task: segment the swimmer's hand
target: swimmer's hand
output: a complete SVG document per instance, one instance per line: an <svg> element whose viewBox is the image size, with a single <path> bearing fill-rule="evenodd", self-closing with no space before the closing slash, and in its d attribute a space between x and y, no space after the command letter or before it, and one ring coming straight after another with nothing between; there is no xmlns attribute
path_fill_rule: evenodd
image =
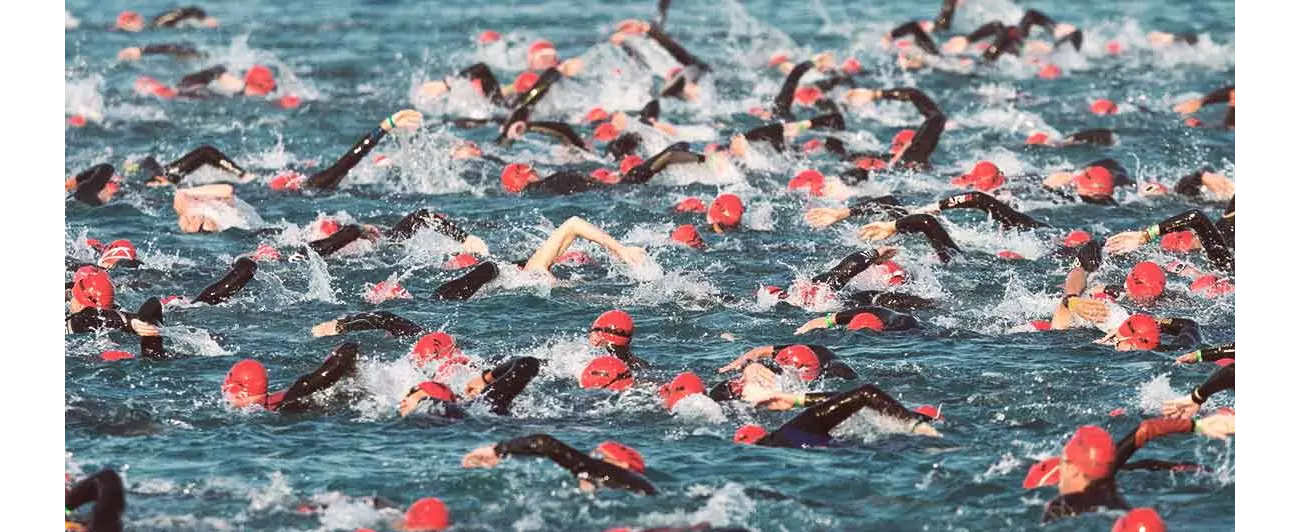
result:
<svg viewBox="0 0 1300 532"><path fill-rule="evenodd" d="M740 369L744 366L746 362L772 356L774 346L769 345L754 348L739 357L730 363L718 369L718 373L722 373Z"/></svg>
<svg viewBox="0 0 1300 532"><path fill-rule="evenodd" d="M959 35L952 38L945 42L941 48L941 51L946 55L955 55L964 51L967 47L969 43L967 37Z"/></svg>
<svg viewBox="0 0 1300 532"><path fill-rule="evenodd" d="M818 317L820 318L815 318L807 322L796 330L793 334L800 335L819 329L827 328L826 319Z"/></svg>
<svg viewBox="0 0 1300 532"><path fill-rule="evenodd" d="M823 228L848 218L851 214L850 209L846 208L822 207L810 209L804 216L805 220L814 228Z"/></svg>
<svg viewBox="0 0 1300 532"><path fill-rule="evenodd" d="M646 253L645 249L640 247L621 245L612 251L622 260L627 263L635 266L639 266L645 263L646 259Z"/></svg>
<svg viewBox="0 0 1300 532"><path fill-rule="evenodd" d="M1198 433L1211 438L1222 440L1229 436L1235 435L1235 413L1221 412L1196 421L1195 430Z"/></svg>
<svg viewBox="0 0 1300 532"><path fill-rule="evenodd" d="M489 254L488 248L485 242L481 239L475 236L470 235L465 240L462 247L465 252L481 256L485 256Z"/></svg>
<svg viewBox="0 0 1300 532"><path fill-rule="evenodd" d="M1195 364L1201 362L1201 357L1198 351L1193 351L1195 352L1188 353L1178 356L1175 360L1175 364Z"/></svg>
<svg viewBox="0 0 1300 532"><path fill-rule="evenodd" d="M1196 112L1201 108L1202 104L1201 98L1197 98L1185 101L1184 101L1174 106L1173 110L1178 113L1186 115L1187 114L1191 114Z"/></svg>
<svg viewBox="0 0 1300 532"><path fill-rule="evenodd" d="M338 335L338 320L331 320L319 324L312 327L311 331L314 337L320 337Z"/></svg>
<svg viewBox="0 0 1300 532"><path fill-rule="evenodd" d="M1027 42L1025 47L1026 51L1033 55L1046 55L1052 53L1052 45L1044 41L1035 39Z"/></svg>
<svg viewBox="0 0 1300 532"><path fill-rule="evenodd" d="M423 119L422 114L413 109L405 109L393 114L381 121L380 126L384 131L392 131L395 127L410 130L416 130L421 124Z"/></svg>
<svg viewBox="0 0 1300 532"><path fill-rule="evenodd" d="M122 48L117 55L118 61L136 61L140 59L142 55L142 49L138 47L129 47L127 48Z"/></svg>
<svg viewBox="0 0 1300 532"><path fill-rule="evenodd" d="M464 394L466 398L473 398L479 395L486 387L488 383L484 376L480 375L470 380L466 385Z"/></svg>
<svg viewBox="0 0 1300 532"><path fill-rule="evenodd" d="M1134 251L1144 244L1148 242L1148 234L1144 231L1129 231L1127 232L1122 232L1107 238L1104 249L1107 253L1118 254Z"/></svg>
<svg viewBox="0 0 1300 532"><path fill-rule="evenodd" d="M1102 301L1094 299L1079 297L1074 297L1069 300L1068 309L1074 314L1088 321L1096 323L1104 322L1109 317L1109 309L1106 304Z"/></svg>
<svg viewBox="0 0 1300 532"><path fill-rule="evenodd" d="M136 334L143 337L147 336L151 337L156 336L160 336L160 333L157 327L146 322L136 319L132 319L130 323L132 330L136 332Z"/></svg>
<svg viewBox="0 0 1300 532"><path fill-rule="evenodd" d="M449 86L444 80L433 80L431 81L427 81L422 84L419 90L420 95L429 98L433 98L449 92Z"/></svg>
<svg viewBox="0 0 1300 532"><path fill-rule="evenodd" d="M1188 396L1182 397L1164 402L1162 406L1162 415L1179 419L1189 419L1199 410L1200 405L1195 402L1189 394Z"/></svg>
<svg viewBox="0 0 1300 532"><path fill-rule="evenodd" d="M1044 179L1043 184L1046 187L1054 189L1060 188L1068 184L1072 180L1073 176L1068 172L1058 172L1050 175Z"/></svg>
<svg viewBox="0 0 1300 532"><path fill-rule="evenodd" d="M1227 200L1235 195L1235 186L1233 182L1225 176L1213 173L1204 173L1201 178L1202 184L1220 200Z"/></svg>
<svg viewBox="0 0 1300 532"><path fill-rule="evenodd" d="M912 433L915 434L932 437L942 437L942 434L937 431L934 427L927 423L920 423L912 429Z"/></svg>
<svg viewBox="0 0 1300 532"><path fill-rule="evenodd" d="M897 247L889 246L883 246L875 248L878 255L876 262L886 261L896 256L899 250Z"/></svg>
<svg viewBox="0 0 1300 532"><path fill-rule="evenodd" d="M748 140L742 135L733 135L730 141L729 150L733 157L743 157L747 155L749 145Z"/></svg>
<svg viewBox="0 0 1300 532"><path fill-rule="evenodd" d="M172 185L172 182L167 179L163 176L154 176L144 184L149 187L170 186Z"/></svg>
<svg viewBox="0 0 1300 532"><path fill-rule="evenodd" d="M562 62L557 68L560 73L566 77L572 77L578 74L584 69L585 65L584 61L579 58L571 58Z"/></svg>
<svg viewBox="0 0 1300 532"><path fill-rule="evenodd" d="M882 240L893 236L896 232L896 223L893 221L882 221L875 222L862 226L859 232L860 238L871 241Z"/></svg>
<svg viewBox="0 0 1300 532"><path fill-rule="evenodd" d="M465 455L462 461L462 466L467 469L472 468L491 468L496 466L500 462L500 457L496 454L494 445L488 445L476 449Z"/></svg>

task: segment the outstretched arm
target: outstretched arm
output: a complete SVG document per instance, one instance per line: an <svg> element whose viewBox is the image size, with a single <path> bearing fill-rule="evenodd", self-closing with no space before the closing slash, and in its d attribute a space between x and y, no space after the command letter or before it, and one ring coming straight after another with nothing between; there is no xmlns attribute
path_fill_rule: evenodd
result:
<svg viewBox="0 0 1300 532"><path fill-rule="evenodd" d="M363 137L347 152L328 168L310 177L307 182L312 187L322 189L334 189L352 168L356 166L377 144L388 132L397 127L412 129L418 127L422 120L422 115L417 111L409 109L399 111L381 121L379 126Z"/></svg>
<svg viewBox="0 0 1300 532"><path fill-rule="evenodd" d="M637 265L644 261L645 253L642 248L625 246L599 228L578 217L571 217L556 229L525 264L524 270L549 272L550 268L558 257L565 252L575 239L580 237L605 247L609 252L628 263Z"/></svg>

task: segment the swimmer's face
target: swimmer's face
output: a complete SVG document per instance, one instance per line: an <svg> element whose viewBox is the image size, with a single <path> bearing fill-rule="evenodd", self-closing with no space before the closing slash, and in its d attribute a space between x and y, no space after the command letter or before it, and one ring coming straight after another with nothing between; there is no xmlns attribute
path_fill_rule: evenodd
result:
<svg viewBox="0 0 1300 532"><path fill-rule="evenodd" d="M547 48L529 55L528 62L530 70L544 70L558 65L558 57L554 49Z"/></svg>
<svg viewBox="0 0 1300 532"><path fill-rule="evenodd" d="M226 398L231 407L238 409L245 408L254 405L265 405L266 394L250 395L246 391L241 391L234 394L227 394Z"/></svg>
<svg viewBox="0 0 1300 532"><path fill-rule="evenodd" d="M591 331L593 332L589 332L589 344L593 347L603 347L607 343L603 340L602 340L597 332Z"/></svg>

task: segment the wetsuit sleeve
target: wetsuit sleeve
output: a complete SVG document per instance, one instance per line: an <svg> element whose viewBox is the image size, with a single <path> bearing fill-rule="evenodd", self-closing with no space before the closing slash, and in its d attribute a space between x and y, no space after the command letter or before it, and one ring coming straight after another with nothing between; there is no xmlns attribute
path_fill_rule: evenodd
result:
<svg viewBox="0 0 1300 532"><path fill-rule="evenodd" d="M223 65L218 65L206 69L183 76L178 83L178 88L185 89L190 89L207 85L220 76L228 71Z"/></svg>
<svg viewBox="0 0 1300 532"><path fill-rule="evenodd" d="M616 159L621 159L626 155L634 153L641 142L641 138L639 134L631 132L625 132L613 141L607 144L605 150L606 154Z"/></svg>
<svg viewBox="0 0 1300 532"><path fill-rule="evenodd" d="M1231 91L1235 90L1235 85L1230 85L1217 90L1216 90L1205 95L1201 98L1202 105L1222 103L1227 103L1231 99L1229 98Z"/></svg>
<svg viewBox="0 0 1300 532"><path fill-rule="evenodd" d="M1162 345L1161 350L1179 349L1200 346L1203 342L1198 323L1188 318L1162 318L1157 320L1161 334L1174 336L1175 340L1168 345Z"/></svg>
<svg viewBox="0 0 1300 532"><path fill-rule="evenodd" d="M1204 174L1213 171L1208 168L1201 168L1194 172L1188 174L1179 179L1174 188L1174 190L1177 194L1194 197L1201 197L1203 183L1201 178Z"/></svg>
<svg viewBox="0 0 1300 532"><path fill-rule="evenodd" d="M203 289L195 299L196 301L214 305L222 303L235 295L253 278L257 268L256 262L246 257L237 259L231 269L223 278Z"/></svg>
<svg viewBox="0 0 1300 532"><path fill-rule="evenodd" d="M912 411L908 409L873 384L865 384L849 391L833 396L806 409L781 427L777 432L783 432L793 429L823 437L828 437L833 429L851 416L864 408L870 409L882 414L904 420L919 422L930 421L929 417Z"/></svg>
<svg viewBox="0 0 1300 532"><path fill-rule="evenodd" d="M434 214L422 208L407 215L386 233L386 237L391 240L398 241L408 239L421 229L430 228L441 234L449 237L458 242L464 242L470 234L457 226L441 213Z"/></svg>
<svg viewBox="0 0 1300 532"><path fill-rule="evenodd" d="M307 182L309 186L320 189L330 190L336 188L349 171L359 163L377 144L387 133L382 127L376 127L366 135L358 140L351 149L347 152L328 168L311 176Z"/></svg>
<svg viewBox="0 0 1300 532"><path fill-rule="evenodd" d="M152 44L141 48L141 55L169 55L182 58L191 57L198 57L204 54L189 44Z"/></svg>
<svg viewBox="0 0 1300 532"><path fill-rule="evenodd" d="M1068 43L1073 47L1075 51L1079 51L1081 49L1083 40L1083 34L1081 30L1077 29L1059 39L1054 44L1054 48L1058 48L1063 44Z"/></svg>
<svg viewBox="0 0 1300 532"><path fill-rule="evenodd" d="M960 253L961 249L954 242L936 218L927 214L912 214L898 219L895 223L896 230L901 233L920 233L924 235L940 258L941 262L946 263L950 261L954 253Z"/></svg>
<svg viewBox="0 0 1300 532"><path fill-rule="evenodd" d="M204 166L212 166L238 177L244 176L247 172L221 151L210 145L203 145L187 153L180 158L163 167L164 177L174 184L179 182L189 174Z"/></svg>
<svg viewBox="0 0 1300 532"><path fill-rule="evenodd" d="M515 112L530 110L534 105L542 99L554 83L563 77L556 67L551 67L542 73L537 81L529 91L518 96L516 100L516 107Z"/></svg>
<svg viewBox="0 0 1300 532"><path fill-rule="evenodd" d="M1136 451L1154 439L1173 434L1193 432L1194 424L1192 420L1183 420L1171 418L1157 418L1142 421L1139 426L1122 438L1116 446L1116 457L1111 467L1110 477L1112 476L1124 466Z"/></svg>
<svg viewBox="0 0 1300 532"><path fill-rule="evenodd" d="M966 36L967 40L972 43L993 36L999 35L1005 31L1005 25L999 21L992 21L980 26Z"/></svg>
<svg viewBox="0 0 1300 532"><path fill-rule="evenodd" d="M1014 209L1002 202L983 192L969 192L951 196L938 202L940 210L947 210L967 208L977 209L986 212L1005 229L1030 229L1040 227L1046 227L1046 225Z"/></svg>
<svg viewBox="0 0 1300 532"><path fill-rule="evenodd" d="M393 336L402 337L414 337L423 333L424 329L418 325L406 319L386 311L375 311L351 315L337 320L337 330L340 334L345 333L381 329Z"/></svg>
<svg viewBox="0 0 1300 532"><path fill-rule="evenodd" d="M1217 269L1230 272L1235 270L1235 257L1225 242L1222 234L1202 211L1193 209L1174 216L1163 221L1158 224L1158 234L1161 236L1178 231L1191 230L1195 232L1208 259L1213 267Z"/></svg>
<svg viewBox="0 0 1300 532"><path fill-rule="evenodd" d="M941 136L946 126L946 115L939 114L926 119L918 130L913 140L900 157L901 162L928 165L930 156L937 147Z"/></svg>
<svg viewBox="0 0 1300 532"><path fill-rule="evenodd" d="M759 127L745 132L743 136L750 142L759 141L764 141L769 143L778 151L784 151L784 129L783 124L778 123Z"/></svg>
<svg viewBox="0 0 1300 532"><path fill-rule="evenodd" d="M941 9L935 20L935 29L942 31L950 30L955 11L957 6L958 0L944 0L942 4Z"/></svg>
<svg viewBox="0 0 1300 532"><path fill-rule="evenodd" d="M836 111L818 116L809 119L810 127L818 129L845 130L845 122L841 113Z"/></svg>
<svg viewBox="0 0 1300 532"><path fill-rule="evenodd" d="M70 314L65 319L65 333L83 333L106 329L115 329L125 332L135 333L130 324L132 314L110 309L106 310L91 308L86 308L76 313Z"/></svg>
<svg viewBox="0 0 1300 532"><path fill-rule="evenodd" d="M481 88L485 96L489 98L493 103L500 105L505 105L505 99L500 90L500 83L487 65L480 62L472 65L464 69L458 73L459 76L472 80L478 80Z"/></svg>
<svg viewBox="0 0 1300 532"><path fill-rule="evenodd" d="M818 358L824 374L833 377L849 380L855 380L859 377L857 373L842 360L837 357L829 348L819 345L807 345ZM786 346L782 346L774 349L778 352ZM830 397L832 394L824 394L823 399Z"/></svg>
<svg viewBox="0 0 1300 532"><path fill-rule="evenodd" d="M90 502L94 503L90 529L94 532L122 532L121 516L126 506L124 490L120 476L111 469L105 469L79 481L65 492L65 510L74 510Z"/></svg>
<svg viewBox="0 0 1300 532"><path fill-rule="evenodd" d="M1049 33L1053 33L1056 26L1056 22L1045 14L1035 9L1028 9L1018 24L1018 28L1020 36L1028 36L1034 25L1038 25Z"/></svg>
<svg viewBox="0 0 1300 532"><path fill-rule="evenodd" d="M639 113L639 121L648 125L652 125L651 122L659 120L661 111L661 107L658 99L652 99L642 107Z"/></svg>
<svg viewBox="0 0 1300 532"><path fill-rule="evenodd" d="M1092 166L1099 166L1104 168L1111 172L1114 177L1115 185L1118 186L1135 185L1136 183L1130 175L1126 168L1113 158L1107 158L1099 160L1093 161L1085 165L1085 167Z"/></svg>
<svg viewBox="0 0 1300 532"><path fill-rule="evenodd" d="M152 25L158 27L173 27L187 20L200 20L206 18L207 14L203 9L196 6L185 6L187 7L177 8L164 13L158 16L152 21Z"/></svg>
<svg viewBox="0 0 1300 532"><path fill-rule="evenodd" d="M880 99L902 101L912 103L920 114L927 118L944 115L938 105L928 96L919 90L911 88L892 88L881 91Z"/></svg>
<svg viewBox="0 0 1300 532"><path fill-rule="evenodd" d="M1211 362L1227 358L1236 359L1235 348L1235 342L1217 346L1215 346L1200 350L1201 354L1201 361L1206 362Z"/></svg>
<svg viewBox="0 0 1300 532"><path fill-rule="evenodd" d="M626 346L615 346L611 345L608 350L610 354L614 356L623 362L631 369L635 370L644 369L651 366L648 362L632 353L630 349Z"/></svg>
<svg viewBox="0 0 1300 532"><path fill-rule="evenodd" d="M896 39L909 35L913 37L915 44L924 51L932 55L940 55L940 51L931 37L924 30L917 21L910 21L894 28L889 33L889 38Z"/></svg>
<svg viewBox="0 0 1300 532"><path fill-rule="evenodd" d="M1066 137L1065 142L1072 144L1090 144L1110 146L1115 144L1115 139L1113 130L1100 128L1079 131Z"/></svg>
<svg viewBox="0 0 1300 532"><path fill-rule="evenodd" d="M1014 55L1018 55L1021 41L1016 27L1004 27L1002 31L992 45L984 51L981 57L986 62L992 62L996 60L1005 53L1009 52Z"/></svg>
<svg viewBox="0 0 1300 532"><path fill-rule="evenodd" d="M657 490L649 481L632 472L594 458L567 445L551 436L543 434L536 434L501 442L495 445L494 450L498 456L524 456L545 457L571 472L579 479L584 479L602 486L625 489L651 495L656 494Z"/></svg>
<svg viewBox="0 0 1300 532"><path fill-rule="evenodd" d="M1235 362L1219 369L1206 380L1206 381L1192 390L1191 397L1196 404L1202 404L1211 396L1221 391L1235 387Z"/></svg>
<svg viewBox="0 0 1300 532"><path fill-rule="evenodd" d="M854 294L849 298L861 304L866 305L876 305L888 308L892 310L903 312L918 309L934 308L934 303L932 300L909 294L893 292L877 292L874 297L858 299L858 294Z"/></svg>
<svg viewBox="0 0 1300 532"><path fill-rule="evenodd" d="M866 214L875 212L885 214L896 220L908 215L908 212L894 196L889 195L875 198L867 198L859 200L849 207L850 216L860 216Z"/></svg>
<svg viewBox="0 0 1300 532"><path fill-rule="evenodd" d="M705 156L689 151L689 144L685 142L679 142L671 145L630 170L622 178L621 182L632 184L642 184L648 181L671 165L676 164L695 164L704 163Z"/></svg>
<svg viewBox="0 0 1300 532"><path fill-rule="evenodd" d="M707 69L707 65L691 54L684 48L670 37L663 32L660 28L652 25L647 35L662 47L676 60L685 67L691 65L696 65Z"/></svg>
<svg viewBox="0 0 1300 532"><path fill-rule="evenodd" d="M362 234L362 230L360 226L354 224L350 224L340 229L327 237L310 242L309 245L316 253L323 257L331 255L351 243L361 238Z"/></svg>
<svg viewBox="0 0 1300 532"><path fill-rule="evenodd" d="M141 357L149 359L158 360L170 358L164 347L163 336L140 336ZM144 302L138 310L136 318L149 324L157 326L163 324L163 312L159 298L153 297Z"/></svg>
<svg viewBox="0 0 1300 532"><path fill-rule="evenodd" d="M561 171L544 178L541 182L529 184L524 190L529 191L535 190L557 195L567 195L603 187L607 184L594 181L585 174L575 171Z"/></svg>
<svg viewBox="0 0 1300 532"><path fill-rule="evenodd" d="M313 394L333 386L346 376L355 372L359 344L351 342L347 342L337 347L316 370L300 377L287 389L276 409L281 412L293 413L307 411L313 408L305 400Z"/></svg>
<svg viewBox="0 0 1300 532"><path fill-rule="evenodd" d="M445 300L460 301L468 299L484 285L496 278L499 273L497 265L492 262L482 262L463 275L445 283L436 289L433 299L438 300Z"/></svg>
<svg viewBox="0 0 1300 532"><path fill-rule="evenodd" d="M524 389L538 373L540 368L540 360L529 355L512 359L497 366L488 372L491 376L491 381L479 397L488 404L491 412L498 415L509 415L510 407L513 401Z"/></svg>
<svg viewBox="0 0 1300 532"><path fill-rule="evenodd" d="M549 121L531 121L527 123L527 131L538 132L560 140L565 144L584 150L588 150L585 141L576 132L572 127L565 123Z"/></svg>
<svg viewBox="0 0 1300 532"><path fill-rule="evenodd" d="M778 117L785 119L791 119L792 117L790 110L795 93L799 85L800 80L814 65L812 61L803 61L794 67L785 79L780 91L776 95L773 106L773 110Z"/></svg>
<svg viewBox="0 0 1300 532"><path fill-rule="evenodd" d="M814 277L811 281L825 284L835 290L843 288L851 279L867 269L879 259L879 254L874 248L849 254L835 266L828 271Z"/></svg>

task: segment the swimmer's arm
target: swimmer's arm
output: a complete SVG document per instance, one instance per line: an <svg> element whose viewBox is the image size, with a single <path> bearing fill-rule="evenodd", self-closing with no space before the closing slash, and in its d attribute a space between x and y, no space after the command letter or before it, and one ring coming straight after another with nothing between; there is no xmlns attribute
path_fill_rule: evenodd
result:
<svg viewBox="0 0 1300 532"><path fill-rule="evenodd" d="M202 200L207 199L229 199L234 197L234 186L222 183L199 186L177 190L174 197L185 197L188 199Z"/></svg>
<svg viewBox="0 0 1300 532"><path fill-rule="evenodd" d="M119 475L111 469L105 469L76 483L65 491L65 510L74 510L90 502L94 502L91 530L122 530L121 517L126 505L122 481Z"/></svg>
<svg viewBox="0 0 1300 532"><path fill-rule="evenodd" d="M1018 24L1018 28L1021 36L1027 38L1034 25L1038 25L1049 33L1054 33L1056 27L1056 23L1053 19L1041 12L1035 9L1029 9L1020 20Z"/></svg>
<svg viewBox="0 0 1300 532"><path fill-rule="evenodd" d="M646 161L630 170L623 176L621 183L642 184L647 182L655 176L674 164L699 164L705 162L705 156L689 151L689 143L679 142L669 146Z"/></svg>
<svg viewBox="0 0 1300 532"><path fill-rule="evenodd" d="M572 127L565 123L546 121L531 121L527 123L527 130L544 134L560 140L566 144L584 150L589 151L584 140L576 133Z"/></svg>
<svg viewBox="0 0 1300 532"><path fill-rule="evenodd" d="M308 405L303 403L304 399L317 392L331 387L348 375L354 373L356 368L359 344L348 342L336 347L323 363L314 371L297 379L286 391L278 406L278 410L282 412L299 412L308 409Z"/></svg>
<svg viewBox="0 0 1300 532"><path fill-rule="evenodd" d="M935 29L943 31L950 30L952 21L955 14L956 7L959 0L944 0L940 11L935 20Z"/></svg>
<svg viewBox="0 0 1300 532"><path fill-rule="evenodd" d="M885 213L895 220L909 214L892 194L875 198L866 198L859 200L849 207L848 212L848 216L861 216L869 213L876 212Z"/></svg>
<svg viewBox="0 0 1300 532"><path fill-rule="evenodd" d="M1201 405L1211 396L1221 391L1235 387L1235 362L1219 369L1206 380L1205 382L1193 389L1190 396L1195 404Z"/></svg>
<svg viewBox="0 0 1300 532"><path fill-rule="evenodd" d="M940 114L928 117L918 129L914 138L899 155L896 159L905 162L928 164L929 158L937 147L946 125L946 115Z"/></svg>
<svg viewBox="0 0 1300 532"><path fill-rule="evenodd" d="M1072 323L1073 313L1068 306L1071 296L1077 297L1086 289L1087 273L1082 267L1075 267L1068 274L1064 287L1064 291L1067 297L1059 303L1053 315L1050 329L1057 330L1068 329Z"/></svg>
<svg viewBox="0 0 1300 532"><path fill-rule="evenodd" d="M424 329L413 322L397 315L384 311L373 311L346 316L333 321L335 334L381 329L396 337L414 337L423 333Z"/></svg>
<svg viewBox="0 0 1300 532"><path fill-rule="evenodd" d="M800 80L808 70L814 67L813 61L803 61L794 67L785 79L781 88L775 98L773 108L779 117L786 118L790 118L790 108Z"/></svg>
<svg viewBox="0 0 1300 532"><path fill-rule="evenodd" d="M322 189L334 189L352 168L356 166L378 143L389 132L396 127L411 129L418 127L422 120L422 115L417 111L410 109L404 109L382 120L378 126L356 142L353 147L328 168L317 173L307 180L308 185Z"/></svg>
<svg viewBox="0 0 1300 532"><path fill-rule="evenodd" d="M966 36L967 40L972 43L992 36L999 35L1006 27L999 21L991 21L977 28Z"/></svg>
<svg viewBox="0 0 1300 532"><path fill-rule="evenodd" d="M1223 239L1223 235L1201 210L1191 209L1167 219L1154 226L1156 236L1162 236L1171 233L1190 229L1194 231L1211 264L1218 269L1225 271L1235 271L1235 259ZM1148 228L1147 233L1149 240L1155 239L1151 234L1153 228Z"/></svg>
<svg viewBox="0 0 1300 532"><path fill-rule="evenodd" d="M1111 467L1111 477L1132 457L1132 454L1152 440L1172 434L1194 432L1194 423L1190 419L1184 420L1169 418L1158 418L1143 420L1139 425L1116 444L1116 457Z"/></svg>
<svg viewBox="0 0 1300 532"><path fill-rule="evenodd" d="M218 65L213 67L189 74L181 78L177 86L183 89L203 86L208 84L227 72L227 69L222 65Z"/></svg>
<svg viewBox="0 0 1300 532"><path fill-rule="evenodd" d="M1194 172L1188 174L1179 179L1174 188L1175 192L1181 195L1196 197L1200 196L1204 185L1202 176L1213 171L1208 168L1201 168Z"/></svg>
<svg viewBox="0 0 1300 532"><path fill-rule="evenodd" d="M660 28L652 25L646 34L668 52L676 60L681 63L683 67L696 64L702 65L701 62L670 37L663 33Z"/></svg>
<svg viewBox="0 0 1300 532"><path fill-rule="evenodd" d="M946 263L950 261L954 254L962 251L955 243L935 217L925 214L913 214L898 219L895 223L896 230L901 233L920 233L925 236L939 257L942 262Z"/></svg>
<svg viewBox="0 0 1300 532"><path fill-rule="evenodd" d="M363 230L359 225L349 224L327 237L310 242L309 245L317 254L323 257L331 255L354 241L360 239L363 235Z"/></svg>
<svg viewBox="0 0 1300 532"><path fill-rule="evenodd" d="M1025 229L1046 226L1041 223L983 192L969 192L950 196L938 202L939 211L964 208L971 208L981 210L988 214L1005 229Z"/></svg>
<svg viewBox="0 0 1300 532"><path fill-rule="evenodd" d="M590 457L549 435L543 434L534 434L497 443L494 447L495 452L499 457L516 456L528 456L548 458L576 475L586 470L585 464L596 459Z"/></svg>
<svg viewBox="0 0 1300 532"><path fill-rule="evenodd" d="M1197 350L1179 357L1179 361L1183 363L1212 362L1224 359L1236 359L1235 350L1235 342L1230 343Z"/></svg>
<svg viewBox="0 0 1300 532"><path fill-rule="evenodd" d="M146 55L169 55L180 58L197 57L205 55L194 47L187 44L152 44L140 48L141 54Z"/></svg>
<svg viewBox="0 0 1300 532"><path fill-rule="evenodd" d="M911 35L914 40L916 45L931 55L940 55L940 51L931 37L924 30L917 21L910 21L892 29L888 35L888 39L897 39L904 36Z"/></svg>
<svg viewBox="0 0 1300 532"><path fill-rule="evenodd" d="M233 264L231 270L221 279L203 289L194 301L215 305L225 301L240 291L254 275L257 269L257 263L250 258L242 257Z"/></svg>
<svg viewBox="0 0 1300 532"><path fill-rule="evenodd" d="M1235 85L1230 85L1209 93L1201 97L1200 101L1202 105L1210 104L1225 103L1229 102L1231 92L1235 90Z"/></svg>
<svg viewBox="0 0 1300 532"><path fill-rule="evenodd" d="M929 96L918 90L913 88L893 88L881 90L877 98L881 99L910 102L914 105L920 114L927 118L942 115L942 112L938 106Z"/></svg>

